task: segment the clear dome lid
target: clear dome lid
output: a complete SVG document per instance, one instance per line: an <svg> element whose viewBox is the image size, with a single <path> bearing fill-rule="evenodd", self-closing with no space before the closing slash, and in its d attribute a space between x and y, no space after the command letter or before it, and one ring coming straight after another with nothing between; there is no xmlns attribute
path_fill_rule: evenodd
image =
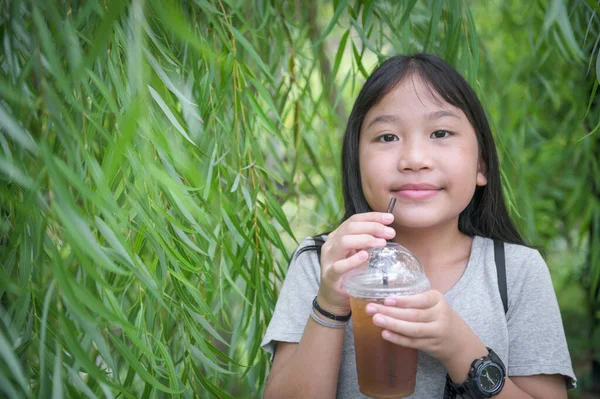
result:
<svg viewBox="0 0 600 399"><path fill-rule="evenodd" d="M356 269L346 275L343 284L347 292L353 297L372 298L383 298L391 296L416 294L430 289L430 283L418 258L406 248L396 243L389 243L383 248L375 248L370 251L369 263L368 268Z"/></svg>

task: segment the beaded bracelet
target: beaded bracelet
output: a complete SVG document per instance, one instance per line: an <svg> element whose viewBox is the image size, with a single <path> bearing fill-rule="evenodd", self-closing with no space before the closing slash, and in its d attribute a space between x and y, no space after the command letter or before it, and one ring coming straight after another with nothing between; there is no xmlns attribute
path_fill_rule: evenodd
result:
<svg viewBox="0 0 600 399"><path fill-rule="evenodd" d="M314 306L311 310L311 316L314 321L321 325L325 327L337 329L341 329L346 327L345 326L349 323L349 320L344 322L330 322L326 320L323 319L316 314Z"/></svg>

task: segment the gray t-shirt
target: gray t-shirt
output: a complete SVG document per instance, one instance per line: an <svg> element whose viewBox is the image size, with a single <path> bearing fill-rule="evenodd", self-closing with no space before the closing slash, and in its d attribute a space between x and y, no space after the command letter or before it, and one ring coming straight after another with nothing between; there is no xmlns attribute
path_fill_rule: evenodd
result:
<svg viewBox="0 0 600 399"><path fill-rule="evenodd" d="M506 270L509 312L505 315L498 287L493 244L492 240L476 236L473 241L470 257L464 273L459 280L445 295L447 302L460 315L486 346L492 348L506 364L508 376L525 376L541 374L561 374L565 376L568 389L574 388L576 382L565 337L560 312L548 268L538 251L522 246L510 244L505 245ZM273 316L261 345L267 351L273 355L277 341L296 343L300 341L310 313L313 299L318 290L320 278L320 267L316 251L304 252L292 260L278 299ZM417 399L443 398L446 371L438 360L420 351L419 356L415 392L410 398ZM356 370L352 320L346 327L338 382L337 399L368 398L359 392ZM312 238L306 238L298 249L315 244Z"/></svg>

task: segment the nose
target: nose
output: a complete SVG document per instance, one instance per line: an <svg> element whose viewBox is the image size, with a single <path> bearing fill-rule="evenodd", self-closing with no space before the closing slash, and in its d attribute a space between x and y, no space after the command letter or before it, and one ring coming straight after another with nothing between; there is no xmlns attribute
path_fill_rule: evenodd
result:
<svg viewBox="0 0 600 399"><path fill-rule="evenodd" d="M415 137L414 137L404 141L400 154L398 165L398 169L401 171L418 171L431 169L431 155L427 143L420 139Z"/></svg>

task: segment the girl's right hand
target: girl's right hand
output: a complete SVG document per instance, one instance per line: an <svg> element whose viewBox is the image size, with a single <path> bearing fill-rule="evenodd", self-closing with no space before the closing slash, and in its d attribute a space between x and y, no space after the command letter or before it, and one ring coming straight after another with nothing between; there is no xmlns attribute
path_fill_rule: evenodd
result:
<svg viewBox="0 0 600 399"><path fill-rule="evenodd" d="M319 305L324 309L336 315L347 315L350 311L350 307L348 295L342 287L342 275L364 264L368 259L367 248L384 248L387 241L395 236L395 232L391 227L385 226L393 223L394 217L392 213L370 212L353 215L345 221L335 230L329 234L321 250L321 280L317 298Z"/></svg>

